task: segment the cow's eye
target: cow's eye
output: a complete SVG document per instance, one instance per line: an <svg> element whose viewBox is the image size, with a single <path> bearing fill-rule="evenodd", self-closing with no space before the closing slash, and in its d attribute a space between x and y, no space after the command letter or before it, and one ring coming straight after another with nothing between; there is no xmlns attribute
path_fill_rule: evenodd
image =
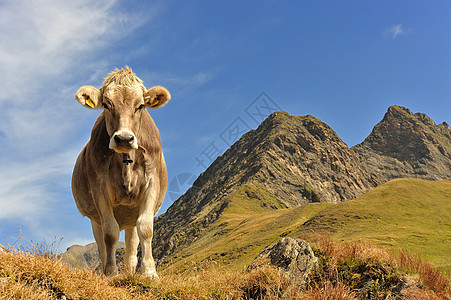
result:
<svg viewBox="0 0 451 300"><path fill-rule="evenodd" d="M107 104L106 103L102 103L103 108L108 110L109 108Z"/></svg>
<svg viewBox="0 0 451 300"><path fill-rule="evenodd" d="M138 110L142 110L142 109L146 107L144 106L146 105L142 104L137 108L137 112Z"/></svg>

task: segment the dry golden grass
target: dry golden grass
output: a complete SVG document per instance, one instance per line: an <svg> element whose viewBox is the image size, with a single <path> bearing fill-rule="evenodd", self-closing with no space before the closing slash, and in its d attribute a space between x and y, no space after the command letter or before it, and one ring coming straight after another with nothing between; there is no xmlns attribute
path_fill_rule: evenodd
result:
<svg viewBox="0 0 451 300"><path fill-rule="evenodd" d="M420 282L433 291L438 295L449 299L451 294L451 286L449 282L447 277L437 268L426 262L417 257L410 255L402 250L400 253L394 255L391 259L399 265L401 269L404 269L412 273L417 273L419 276Z"/></svg>
<svg viewBox="0 0 451 300"><path fill-rule="evenodd" d="M274 268L268 266L252 271L229 271L223 267L211 265L201 270L163 276L160 281L149 281L145 278L138 275L131 276L123 274L113 277L107 277L99 275L88 269L73 269L55 258L15 251L11 253L0 253L0 299L60 299L64 297L68 299L280 299L289 285L287 280Z"/></svg>
<svg viewBox="0 0 451 300"><path fill-rule="evenodd" d="M339 282L335 283L329 281L322 284L322 287L318 286L315 286L310 290L303 294L301 299L322 300L336 300L347 299L351 300L354 299L358 299L357 294L354 292L347 286Z"/></svg>
<svg viewBox="0 0 451 300"><path fill-rule="evenodd" d="M314 245L328 258L327 264L328 272L326 276L328 280L338 281L342 280L337 269L339 262L345 262L349 265L358 260L362 260L382 265L386 265L387 268L393 268L398 273L406 273L419 278L418 280L427 290L419 288L410 288L410 293L417 296L410 299L450 299L451 291L451 285L446 275L426 261L422 260L417 256L412 255L404 251L390 252L369 242L335 243L329 238L323 235L317 235L313 240Z"/></svg>
<svg viewBox="0 0 451 300"><path fill-rule="evenodd" d="M41 256L34 255L22 252L0 253L0 294L2 299L49 299L60 298L69 294L71 299L126 299L128 295L127 291L115 288L109 285L108 279L103 276L98 276L90 270L73 269L64 264L60 261L51 257Z"/></svg>
<svg viewBox="0 0 451 300"><path fill-rule="evenodd" d="M265 266L255 269L244 269L238 270L229 266L210 262L182 273L164 274L159 281L150 281L138 275L131 276L124 274L113 277L99 275L88 269L83 270L71 268L52 256L39 253L33 254L21 251L15 251L8 253L0 253L0 299L77 299L332 299L389 299L393 294L393 285L399 283L399 279L404 275L400 270L409 273L413 284L406 285L402 291L403 299L449 299L450 285L446 277L435 268L417 258L402 252L393 254L367 243L356 243L338 244L325 237L317 237L312 244L320 260L320 266L305 288L291 284L275 267ZM363 293L357 288L358 280L369 275L380 276L386 284L380 284ZM364 265L364 270L358 271Z"/></svg>
<svg viewBox="0 0 451 300"><path fill-rule="evenodd" d="M249 271L230 271L223 267L210 265L202 270L162 276L160 280L156 282L150 282L139 276L126 276L128 275L117 276L113 281L114 285L129 289L135 295L139 294L147 296L154 299L279 299L283 298L290 299L284 295L289 286L289 281L279 273L277 269L267 266Z"/></svg>

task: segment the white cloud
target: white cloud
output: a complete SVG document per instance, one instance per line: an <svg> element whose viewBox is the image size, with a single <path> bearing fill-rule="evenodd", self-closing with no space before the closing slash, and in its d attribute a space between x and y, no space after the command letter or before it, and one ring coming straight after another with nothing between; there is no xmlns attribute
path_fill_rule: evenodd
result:
<svg viewBox="0 0 451 300"><path fill-rule="evenodd" d="M392 39L396 39L398 36L407 34L412 32L413 30L410 28L406 28L402 25L404 24L396 24L398 25L393 25L386 30L385 32L386 34L390 34L392 37Z"/></svg>
<svg viewBox="0 0 451 300"><path fill-rule="evenodd" d="M211 73L199 72L198 73L193 75L189 77L185 77L185 78L179 76L178 78L172 77L172 78L168 80L171 81L176 85L179 87L177 89L179 93L187 92L197 88L203 85L214 77Z"/></svg>
<svg viewBox="0 0 451 300"><path fill-rule="evenodd" d="M61 196L71 198L70 185L70 177L76 157L85 142L98 112L84 109L74 101L74 94L80 83L91 79L100 82L109 70L110 58L104 55L104 49L126 37L131 32L151 19L155 11L125 12L116 0L82 1L36 0L0 1L0 67L1 71L0 90L0 183L0 223L4 220L13 220L19 224L55 226L65 220L58 220L58 211L67 205ZM34 228L34 234L41 233L53 228ZM114 51L109 50L109 55L115 55ZM79 138L82 131L85 136Z"/></svg>
<svg viewBox="0 0 451 300"><path fill-rule="evenodd" d="M3 141L7 142L0 151L24 151L29 152L46 151L55 146L61 147L65 142L64 137L73 134L73 122L86 117L76 115L83 113L69 104L78 86L67 87L79 77L88 80L90 76L106 69L105 57L98 57L97 53L107 45L122 38L148 20L152 14L127 15L117 6L115 0L87 1L69 1L7 1L0 3L0 68L2 72L2 80L0 84L0 129Z"/></svg>
<svg viewBox="0 0 451 300"><path fill-rule="evenodd" d="M125 37L132 31L151 18L152 14L148 12L134 12L129 15L125 14L114 0L88 1L69 1L7 1L0 4L0 65L3 75L0 84L0 127L2 141L6 140L7 144L0 151L25 151L29 154L46 151L53 147L64 145L66 138L74 134L74 122L93 116L89 113L73 106L74 93L78 87L69 82L82 81L76 78L82 77L84 82L90 79L100 81L107 72L107 57L99 55L106 46Z"/></svg>
<svg viewBox="0 0 451 300"><path fill-rule="evenodd" d="M5 76L3 83L8 89L0 89L0 103L12 98L14 101L29 100L29 98L20 97L25 91L42 88L42 83L51 78L61 80L81 71L70 72L71 68L75 67L80 56L104 46L108 43L124 35L139 26L147 18L132 18L115 9L115 0L91 1L55 1L5 1L0 7L0 41L0 68ZM90 75L93 70L86 70ZM95 65L90 68L95 70Z"/></svg>
<svg viewBox="0 0 451 300"><path fill-rule="evenodd" d="M30 161L26 163L20 162L14 162L3 167L0 173L0 199L1 203L0 220L5 219L23 220L28 223L39 223L38 220L53 212L57 211L55 195L49 190L65 189L70 190L70 182L65 180L68 176L72 167L77 154L71 151L48 157L43 160Z"/></svg>
<svg viewBox="0 0 451 300"><path fill-rule="evenodd" d="M200 71L196 73L192 74L188 74L184 75L178 74L148 72L144 72L140 74L140 78L144 81L146 88L150 88L152 86L156 84L161 84L162 81L169 85L175 90L177 94L185 95L202 86L214 78L218 72L218 70L210 70L208 71Z"/></svg>

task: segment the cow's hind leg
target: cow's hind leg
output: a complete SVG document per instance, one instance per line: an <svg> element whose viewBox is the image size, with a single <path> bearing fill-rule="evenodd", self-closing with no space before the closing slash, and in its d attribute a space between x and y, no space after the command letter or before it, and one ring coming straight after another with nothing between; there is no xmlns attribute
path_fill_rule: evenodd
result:
<svg viewBox="0 0 451 300"><path fill-rule="evenodd" d="M125 239L126 245L125 262L129 273L131 274L135 273L138 260L137 257L137 248L139 243L139 239L136 226L133 226L135 227L125 229Z"/></svg>
<svg viewBox="0 0 451 300"><path fill-rule="evenodd" d="M94 237L95 238L101 262L101 269L103 272L105 267L106 261L106 251L105 242L103 237L103 233L102 226L96 222L92 220L91 221L92 229Z"/></svg>

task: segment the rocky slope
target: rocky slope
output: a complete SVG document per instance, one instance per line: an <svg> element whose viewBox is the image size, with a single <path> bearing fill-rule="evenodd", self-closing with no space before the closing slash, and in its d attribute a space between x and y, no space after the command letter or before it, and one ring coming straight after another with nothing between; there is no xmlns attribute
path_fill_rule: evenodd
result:
<svg viewBox="0 0 451 300"><path fill-rule="evenodd" d="M246 197L257 198L260 205L270 209L293 207L313 202L322 202L335 203L352 199L363 194L377 184L377 178L368 173L353 150L348 147L329 126L312 116L293 117L285 112L274 112L258 128L247 133L220 157L194 182L193 186L170 207L167 212L155 221L154 254L157 259L170 255L192 242L210 224L217 220L222 211L227 207L230 199L243 185L249 185L255 188L246 191Z"/></svg>
<svg viewBox="0 0 451 300"><path fill-rule="evenodd" d="M382 120L374 128L371 134L361 143L352 148L359 156L362 163L371 175L375 176L382 183L395 178L420 178L430 180L437 180L451 178L451 128L447 123L435 124L426 114L418 113L413 114L409 109L397 106L391 106Z"/></svg>

